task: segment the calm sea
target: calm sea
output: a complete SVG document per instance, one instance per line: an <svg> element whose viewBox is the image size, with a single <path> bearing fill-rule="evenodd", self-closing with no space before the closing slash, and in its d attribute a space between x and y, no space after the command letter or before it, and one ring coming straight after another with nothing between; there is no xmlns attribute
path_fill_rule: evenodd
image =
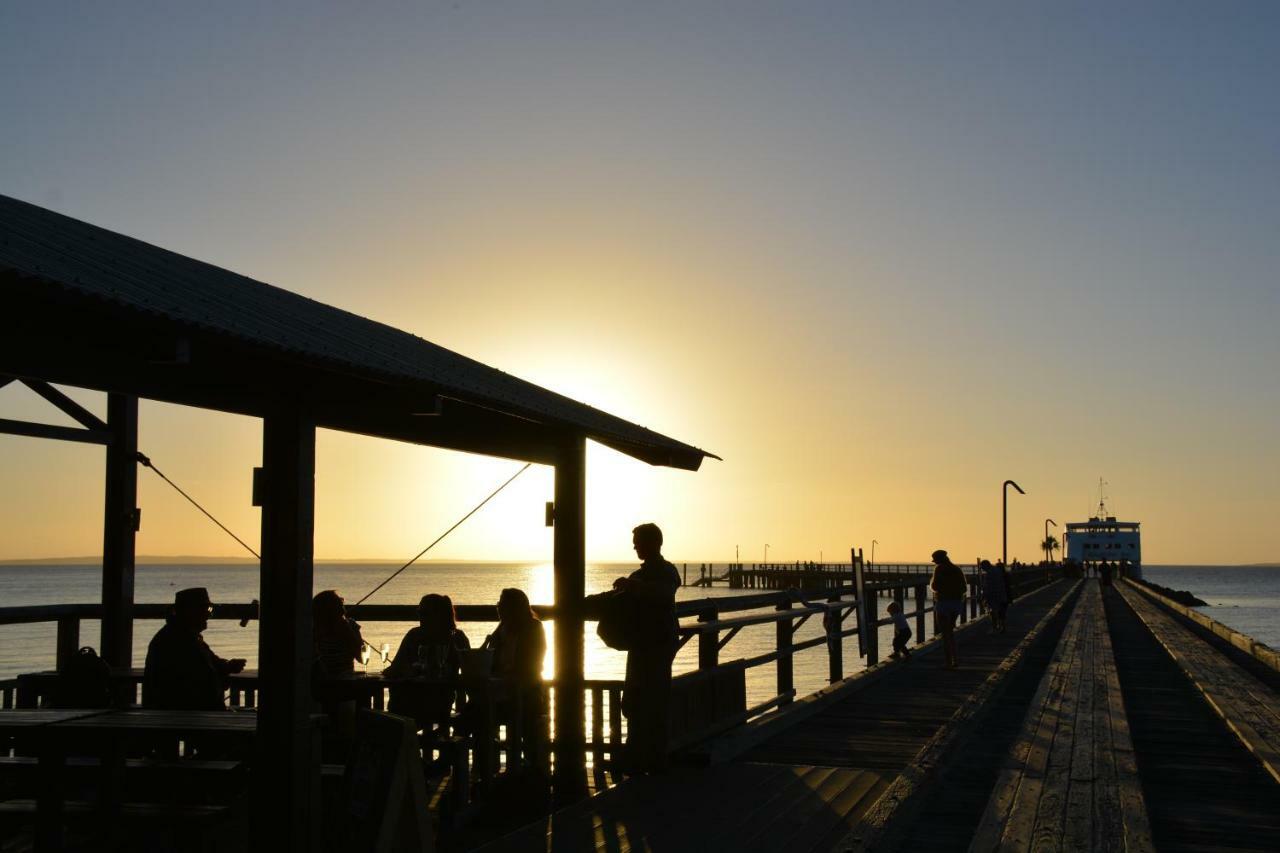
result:
<svg viewBox="0 0 1280 853"><path fill-rule="evenodd" d="M1209 611L1213 617L1274 647L1280 647L1280 569L1241 567L1148 566L1147 577L1160 584L1191 591L1210 603ZM415 603L427 591L448 594L457 604L495 603L502 587L522 587L536 604L553 601L552 566L543 563L493 564L428 563L412 566L371 599L370 603ZM258 568L253 565L201 565L141 565L136 572L136 600L141 603L170 603L175 590L190 586L206 586L215 602L246 602L258 597ZM100 597L100 567L81 565L0 565L0 601L4 606L97 602ZM21 672L53 668L56 626L49 624L0 625L0 677L9 678ZM318 563L315 589L336 588L350 603L359 599L397 567L388 564ZM221 656L256 659L257 623L241 629L237 623L212 622L205 638ZM794 664L796 688L801 696L825 685L829 669L825 645L797 654ZM722 661L762 654L775 649L775 628L770 624L745 628L721 652ZM622 678L626 656L604 646L589 627L586 648L587 678ZM587 593L608 589L614 578L635 568L633 564L597 564L587 567ZM410 623L367 623L363 633L370 645L390 644L393 653ZM749 670L748 689L751 701L762 701L775 694L776 669L771 665ZM161 623L141 621L135 625L135 663L141 666L149 640ZM679 590L679 600L739 594L722 587L709 590L691 587ZM846 675L863 668L854 637L847 639L844 654ZM678 654L674 668L679 672L696 668L696 643L691 642ZM495 627L491 623L466 623L461 626L476 646ZM807 621L796 634L796 642L821 635L821 619ZM97 646L99 624L87 621L81 625L81 642ZM890 649L891 633L883 628L880 649ZM550 650L543 671L548 678L553 674ZM376 655L368 668L377 672L383 664ZM697 578L699 564L689 564L689 578ZM554 644L554 623L547 623L550 644ZM876 603L883 614L883 600Z"/></svg>

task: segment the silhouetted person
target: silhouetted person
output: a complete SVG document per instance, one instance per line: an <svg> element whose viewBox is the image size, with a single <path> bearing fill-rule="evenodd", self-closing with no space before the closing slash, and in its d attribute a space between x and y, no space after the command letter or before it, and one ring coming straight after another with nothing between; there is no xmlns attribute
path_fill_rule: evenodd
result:
<svg viewBox="0 0 1280 853"><path fill-rule="evenodd" d="M201 587L182 590L176 593L174 605L164 625L150 641L146 658L143 683L143 705L147 708L185 710L225 710L224 693L228 675L242 671L246 663L244 659L222 659L211 650L201 637L213 608L206 588Z"/></svg>
<svg viewBox="0 0 1280 853"><path fill-rule="evenodd" d="M1004 633L1006 625L1007 612L1011 597L1008 574L1002 566L994 565L985 559L979 563L983 596L990 615L992 631Z"/></svg>
<svg viewBox="0 0 1280 853"><path fill-rule="evenodd" d="M628 654L622 708L628 722L625 763L631 771L659 772L666 768L669 730L669 704L672 662L677 646L677 621L674 604L680 580L676 567L662 557L663 534L656 524L646 523L633 529L633 548L643 564L627 577L615 579L614 588L625 592L638 612L640 629Z"/></svg>
<svg viewBox="0 0 1280 853"><path fill-rule="evenodd" d="M455 609L449 596L429 594L421 598L418 608L419 624L405 634L391 663L384 671L384 675L395 678L419 676L430 679L456 679L460 674L461 651L471 648L468 638L457 626ZM437 724L443 725L448 723L456 692L453 688L393 687L390 692L390 712L413 717L424 732Z"/></svg>
<svg viewBox="0 0 1280 853"><path fill-rule="evenodd" d="M313 599L313 692L332 724L324 734L324 745L330 761L345 762L355 735L355 718L356 704L349 694L345 697L332 685L314 680L354 679L354 662L359 659L363 643L360 626L346 616L344 599L334 590L330 589L316 594Z"/></svg>
<svg viewBox="0 0 1280 853"><path fill-rule="evenodd" d="M946 668L953 669L958 666L957 648L954 634L956 622L963 610L966 584L962 570L950 560L945 550L940 549L933 552L931 556L936 568L930 585L935 593L935 609L942 637Z"/></svg>
<svg viewBox="0 0 1280 853"><path fill-rule="evenodd" d="M891 618L894 629L892 645L893 650L890 657L895 659L901 656L909 658L910 654L908 643L912 636L912 632L900 603L892 600L887 606L887 611Z"/></svg>
<svg viewBox="0 0 1280 853"><path fill-rule="evenodd" d="M512 698L498 704L498 715L510 724L516 720L515 710L518 705L524 742L522 746L526 760L531 760L540 736L540 721L543 711L543 697L541 673L546 649L546 640L544 626L532 609L527 594L517 588L508 588L501 591L498 604L499 626L486 640L483 647L492 649L494 653L494 674L505 681Z"/></svg>
<svg viewBox="0 0 1280 853"><path fill-rule="evenodd" d="M1109 561L1103 560L1098 567L1098 574L1101 587L1110 587L1112 578L1112 567Z"/></svg>

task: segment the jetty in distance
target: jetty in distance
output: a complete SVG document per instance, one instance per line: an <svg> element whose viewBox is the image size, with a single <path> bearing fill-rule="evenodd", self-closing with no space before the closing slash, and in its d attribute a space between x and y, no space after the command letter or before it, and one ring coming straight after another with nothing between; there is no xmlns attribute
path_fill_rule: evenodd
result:
<svg viewBox="0 0 1280 853"><path fill-rule="evenodd" d="M704 567L686 585L726 584L741 593L682 599L675 606L679 647L696 651L696 668L672 678L667 706L670 770L632 775L624 764L623 681L587 679L584 665L586 444L589 438L650 464L696 471L712 454L533 385L395 329L16 199L0 198L0 386L19 381L74 421L74 427L0 419L2 433L101 446L106 460L100 600L0 608L0 625L45 625L57 647L57 669L0 681L0 844L7 850L536 851L749 851L1274 850L1280 834L1280 654L1123 574L1089 577L1072 561L1010 567L1007 628L996 633L983 609L977 575L967 566L958 626L959 666L944 669L927 567L869 565L854 548L849 563ZM513 686L479 664L452 678L316 677L312 621L316 432L318 427L553 466L554 602L533 605L538 618L554 623L555 678ZM259 599L208 605L208 619L257 623L258 660L228 676L229 710L143 709L133 639L137 621L165 619L168 605L134 602L139 465L151 465L138 446L139 398L261 418L264 464L253 472L253 501L262 511ZM444 719L425 723L386 711L394 688L445 695ZM97 644L102 701L84 702L70 695L84 640ZM912 627L912 655L890 659L881 648L892 602ZM349 615L364 624L418 622L415 605L360 604ZM797 691L794 663L801 654L825 657L827 685L806 696ZM335 725L319 703L353 705L349 750L327 749ZM105 420L76 403L55 385L107 392ZM495 623L498 607L458 601L457 621ZM742 631L773 636L769 650L740 656ZM752 669L774 688L763 698L746 690Z"/></svg>

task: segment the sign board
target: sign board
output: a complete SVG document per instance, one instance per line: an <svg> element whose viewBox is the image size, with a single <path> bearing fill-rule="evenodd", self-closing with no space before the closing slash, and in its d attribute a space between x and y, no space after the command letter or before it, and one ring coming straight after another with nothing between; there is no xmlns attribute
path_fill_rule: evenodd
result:
<svg viewBox="0 0 1280 853"><path fill-rule="evenodd" d="M397 715L363 709L357 712L354 744L345 779L347 809L348 849L362 853L433 853L435 845L428 817L425 780L413 721Z"/></svg>

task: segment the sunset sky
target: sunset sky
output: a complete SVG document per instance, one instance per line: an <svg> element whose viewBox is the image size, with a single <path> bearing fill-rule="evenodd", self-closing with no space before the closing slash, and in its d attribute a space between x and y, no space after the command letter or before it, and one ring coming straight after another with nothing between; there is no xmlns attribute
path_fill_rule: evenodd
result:
<svg viewBox="0 0 1280 853"><path fill-rule="evenodd" d="M923 561L938 546L962 561L1000 555L1000 482L1012 477L1028 491L1010 501L1010 556L1037 560L1044 519L1084 520L1105 477L1114 513L1143 524L1145 559L1153 564L1280 561L1275 519L1280 508L1280 6L1273 3L660 3L244 4L65 4L45 1L0 6L0 191L371 317L722 456L692 473L653 468L598 446L589 449L588 559L628 559L633 525L658 521L674 560L761 560L846 559L853 545L891 561ZM520 467L514 463L325 432L319 437L316 555L331 558L408 558ZM101 550L102 449L0 436L0 559L96 554ZM261 461L261 425L252 419L143 402L139 446L170 476L255 546L259 512L250 505L251 469ZM446 559L550 559L552 534L542 524L552 474L535 467L432 554ZM243 555L235 544L148 472L140 472L141 554ZM0 388L0 418L68 422L23 387ZM102 394L74 394L102 414Z"/></svg>

